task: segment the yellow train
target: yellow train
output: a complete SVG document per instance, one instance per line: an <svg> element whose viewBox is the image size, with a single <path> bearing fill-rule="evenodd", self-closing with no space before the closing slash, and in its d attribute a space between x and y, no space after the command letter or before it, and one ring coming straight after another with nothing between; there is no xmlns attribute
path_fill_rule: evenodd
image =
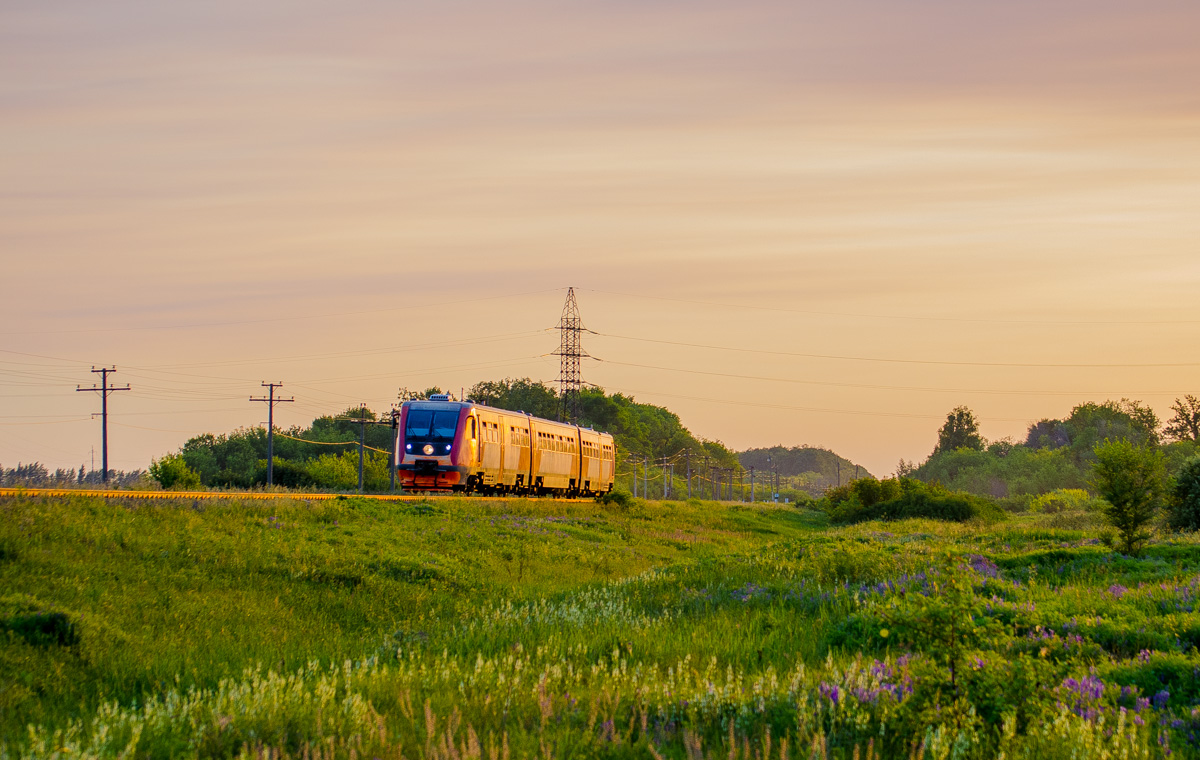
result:
<svg viewBox="0 0 1200 760"><path fill-rule="evenodd" d="M465 401L452 401L446 396L434 396L427 400L406 402L402 405L396 436L398 478L404 489L420 491L450 491L467 493L578 496L598 495L612 490L615 474L616 451L613 436L593 430Z"/></svg>

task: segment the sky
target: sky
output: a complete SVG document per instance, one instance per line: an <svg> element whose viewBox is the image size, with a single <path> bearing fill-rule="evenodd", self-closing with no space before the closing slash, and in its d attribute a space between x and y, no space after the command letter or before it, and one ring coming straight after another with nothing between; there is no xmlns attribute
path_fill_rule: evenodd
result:
<svg viewBox="0 0 1200 760"><path fill-rule="evenodd" d="M132 388L110 396L110 467L140 469L197 434L266 424L261 382L284 383L275 421L284 428L361 403L386 411L402 388L461 388L509 376L557 381L557 325L568 286L574 288L586 328L584 380L675 411L694 433L738 449L772 445L829 447L881 475L929 455L948 410L967 404L988 439L1023 438L1028 424L1091 400L1139 398L1166 418L1174 398L1200 392L1200 45L1200 4L1179 1L967 0L488 2L34 2L6 0L0 16L0 465L39 461L52 468L99 464L100 426L92 367L116 366L112 381Z"/></svg>

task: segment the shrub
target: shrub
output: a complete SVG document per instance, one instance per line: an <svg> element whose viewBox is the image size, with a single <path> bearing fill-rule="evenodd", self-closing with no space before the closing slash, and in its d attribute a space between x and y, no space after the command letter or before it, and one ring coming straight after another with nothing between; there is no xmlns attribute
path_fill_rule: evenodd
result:
<svg viewBox="0 0 1200 760"><path fill-rule="evenodd" d="M1029 503L1029 512L1055 513L1073 511L1101 511L1105 505L1102 501L1093 497L1086 491L1082 489L1055 489L1055 490L1032 499Z"/></svg>
<svg viewBox="0 0 1200 760"><path fill-rule="evenodd" d="M1122 551L1135 556L1150 536L1144 528L1154 519L1163 491L1164 468L1162 452L1150 447L1142 447L1123 439L1114 441L1107 440L1095 447L1096 462L1093 470L1092 485L1109 502L1103 511L1108 522L1119 533Z"/></svg>
<svg viewBox="0 0 1200 760"><path fill-rule="evenodd" d="M1176 478L1171 491L1171 498L1169 504L1169 520L1171 527L1180 530L1200 530L1200 456L1195 456L1185 462Z"/></svg>
<svg viewBox="0 0 1200 760"><path fill-rule="evenodd" d="M42 611L0 619L0 630L8 631L29 643L36 646L76 646L79 642L79 635L75 624L67 614L60 612Z"/></svg>
<svg viewBox="0 0 1200 760"><path fill-rule="evenodd" d="M177 453L167 455L160 459L152 461L149 470L151 476L166 490L192 490L200 488L201 482L200 476L187 465L182 454Z"/></svg>
<svg viewBox="0 0 1200 760"><path fill-rule="evenodd" d="M882 480L866 479L855 481L840 488L831 490L827 496L827 506L832 522L845 524L874 520L894 520L918 518L963 522L979 517L998 519L1002 514L1000 509L968 494L952 493L936 485L931 486L909 478Z"/></svg>
<svg viewBox="0 0 1200 760"><path fill-rule="evenodd" d="M627 491L619 489L615 489L597 497L597 502L606 506L613 506L622 510L627 509L632 505L634 500L631 494Z"/></svg>

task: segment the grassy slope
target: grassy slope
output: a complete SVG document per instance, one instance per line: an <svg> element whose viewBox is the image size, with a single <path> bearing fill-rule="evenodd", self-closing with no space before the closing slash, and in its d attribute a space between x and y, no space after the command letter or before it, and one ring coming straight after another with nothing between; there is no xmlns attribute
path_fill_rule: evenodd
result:
<svg viewBox="0 0 1200 760"><path fill-rule="evenodd" d="M91 498L0 500L0 618L27 610L61 610L80 622L81 644L70 648L31 646L11 634L0 649L0 729L7 738L23 732L26 723L56 723L108 698L128 703L171 684L210 686L256 662L287 670L316 659L327 663L372 652L389 633L421 629L424 620L452 616L459 605L495 598L534 598L684 560L750 549L773 537L797 535L813 522L796 512L714 510L679 504L607 512L590 505L517 500L455 501L394 505L370 501L113 503Z"/></svg>
<svg viewBox="0 0 1200 760"><path fill-rule="evenodd" d="M907 600L935 598L922 578L945 555L989 557L971 603L1001 610L1011 630L976 653L993 664L963 678L997 674L997 683L978 682L974 711L988 712L987 698L1032 671L1046 704L1011 717L1022 731L1035 719L1058 727L1054 747L1017 736L1036 757L1111 739L1069 710L1054 712L1064 678L1097 676L1153 694L1168 686L1171 715L1186 716L1198 693L1187 684L1199 666L1200 541L1180 539L1159 542L1142 560L1120 558L1095 543L1098 527L1085 515L1032 517L988 527L916 522L829 529L821 515L784 508L641 502L626 510L522 500L462 500L396 505L351 500L336 502L126 504L78 498L0 500L0 620L39 610L65 611L77 623L81 641L73 646L33 644L14 633L0 633L0 731L4 742L23 747L26 722L61 728L73 717L86 719L77 731L41 737L39 755L74 745L118 751L141 730L141 751L156 756L235 753L244 741L264 741L297 751L308 745L448 757L448 741L470 756L471 744L510 741L513 754L555 754L647 756L650 745L680 757L687 743L726 750L726 731L761 748L768 727L795 742L821 739L835 757L860 744L934 736L941 715L917 704L945 704L944 653L900 635ZM905 704L829 697L831 686L879 691L883 678L917 685ZM997 740L1003 715L970 716L978 735ZM1153 725L1130 727L1128 740L1153 752ZM894 657L910 649L926 655L902 667Z"/></svg>

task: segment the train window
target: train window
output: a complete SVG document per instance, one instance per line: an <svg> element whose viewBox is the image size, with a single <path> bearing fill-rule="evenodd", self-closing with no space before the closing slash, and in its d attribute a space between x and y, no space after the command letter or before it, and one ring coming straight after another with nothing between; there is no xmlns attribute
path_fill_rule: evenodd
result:
<svg viewBox="0 0 1200 760"><path fill-rule="evenodd" d="M410 409L407 419L406 430L406 436L413 437L423 437L428 435L430 428L433 412L430 410L414 409Z"/></svg>
<svg viewBox="0 0 1200 760"><path fill-rule="evenodd" d="M457 411L435 411L432 416L432 421L430 433L431 437L444 438L453 438L456 428L458 415Z"/></svg>
<svg viewBox="0 0 1200 760"><path fill-rule="evenodd" d="M477 436L476 421L474 417L469 418L470 423L469 428L469 435L472 440L476 440Z"/></svg>

